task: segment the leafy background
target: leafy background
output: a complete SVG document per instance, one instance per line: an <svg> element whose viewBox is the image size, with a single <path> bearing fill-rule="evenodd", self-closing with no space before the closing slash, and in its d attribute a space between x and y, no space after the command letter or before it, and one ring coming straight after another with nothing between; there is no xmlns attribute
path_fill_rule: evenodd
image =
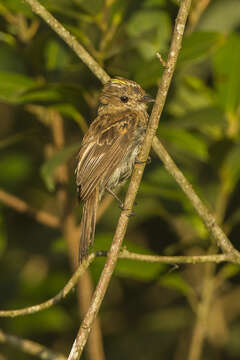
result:
<svg viewBox="0 0 240 360"><path fill-rule="evenodd" d="M95 116L99 93L102 86L89 70L50 28L35 16L29 7L19 0L0 1L0 188L23 199L33 207L60 216L58 197L61 181L56 179L56 169L66 163L68 167L68 178L64 184L72 211L79 222L81 212L76 200L74 177L75 155L87 126ZM194 26L189 23L172 85L157 134L198 193L210 206L234 245L239 250L240 211L239 207L240 147L239 117L240 113L240 4L238 0L213 0ZM219 265L186 265L177 267L120 260L100 313L106 359L187 359L194 330L199 322L197 305L205 300L208 279L217 287L211 297L206 317L205 342L202 352L203 359L240 359L240 345L239 266L227 264ZM178 1L156 0L87 0L45 0L41 3L59 19L111 75L119 75L138 81L150 94L154 95L161 77L162 67L155 55L157 51L166 56L178 6ZM39 224L32 218L0 204L0 308L5 309L18 308L43 301L61 289L72 272L68 256L67 244L62 231ZM202 223L189 202L165 170L156 156L152 153L152 162L146 169L135 209L135 217L131 219L125 243L129 249L146 253L173 255L183 254L188 255L216 252ZM79 325L76 294L74 293L58 305L34 315L12 319L1 319L1 326L6 332L32 339L67 355ZM119 213L118 205L113 202L97 225L95 249L108 249ZM54 149L51 113L63 119L65 140L63 148ZM0 359L33 359L29 356L7 345L1 345ZM91 267L92 280L96 283L103 265L103 259L97 259ZM124 188L119 195L124 196Z"/></svg>

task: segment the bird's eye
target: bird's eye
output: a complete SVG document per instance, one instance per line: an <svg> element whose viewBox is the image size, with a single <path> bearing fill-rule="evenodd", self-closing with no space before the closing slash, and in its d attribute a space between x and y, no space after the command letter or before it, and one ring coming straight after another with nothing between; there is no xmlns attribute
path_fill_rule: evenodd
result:
<svg viewBox="0 0 240 360"><path fill-rule="evenodd" d="M128 102L129 98L126 96L121 96L120 98L121 102L126 103Z"/></svg>

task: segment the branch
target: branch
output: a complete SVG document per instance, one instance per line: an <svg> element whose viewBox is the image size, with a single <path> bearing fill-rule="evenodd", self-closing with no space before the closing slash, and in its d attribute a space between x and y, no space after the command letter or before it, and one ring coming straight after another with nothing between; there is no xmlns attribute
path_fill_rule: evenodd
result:
<svg viewBox="0 0 240 360"><path fill-rule="evenodd" d="M42 303L33 306L15 310L8 310L4 311L4 310L0 311L0 317L15 317L19 316L32 314L48 308L54 305L66 297L67 294L73 289L77 282L79 278L84 272L95 258L95 254L91 254L86 261L81 264L64 287L57 295L50 299Z"/></svg>
<svg viewBox="0 0 240 360"><path fill-rule="evenodd" d="M70 360L78 360L80 357L86 342L94 320L98 312L105 294L116 264L121 245L126 232L129 216L141 181L144 168L151 146L159 121L161 115L175 67L179 51L181 46L182 38L185 26L191 3L191 0L182 0L180 8L177 17L167 63L158 92L156 100L149 122L144 143L139 156L140 163L135 166L133 174L124 203L124 209L121 213L113 241L107 259L106 263L101 275L90 306L86 315L82 323L74 343L70 354L68 358Z"/></svg>
<svg viewBox="0 0 240 360"><path fill-rule="evenodd" d="M50 227L54 228L58 228L60 225L59 219L55 216L47 212L41 210L37 210L28 205L27 203L15 196L7 193L7 192L1 189L0 190L0 202L1 202L17 211L21 213L24 213L29 215L39 222Z"/></svg>
<svg viewBox="0 0 240 360"><path fill-rule="evenodd" d="M215 218L208 209L203 203L198 196L194 191L191 185L187 180L182 173L175 164L159 140L155 137L153 141L153 148L164 164L168 172L172 175L183 191L187 196L190 200L195 209L204 222L206 226L222 251L228 254L236 263L240 263L240 254L233 246L228 238L220 227L216 222Z"/></svg>
<svg viewBox="0 0 240 360"><path fill-rule="evenodd" d="M225 254L204 255L184 256L164 256L150 255L135 253L131 252L124 248L124 249L121 250L119 254L119 258L124 259L135 260L140 261L157 263L176 264L192 264L212 262L217 263L228 261L231 261L231 257L229 255Z"/></svg>
<svg viewBox="0 0 240 360"><path fill-rule="evenodd" d="M4 333L0 328L0 342L12 345L19 349L28 354L34 355L43 360L66 360L66 357L60 354L55 353L50 350L44 346L41 345L35 342L31 341L27 339L23 339L16 336L11 335Z"/></svg>
<svg viewBox="0 0 240 360"><path fill-rule="evenodd" d="M109 252L103 251L97 251L89 256L86 262L77 269L65 286L58 294L46 301L40 304L20 309L14 310L0 310L0 317L14 317L32 314L43 310L55 305L67 296L69 293L75 286L81 276L90 265L93 260L97 257L107 256ZM119 258L124 259L147 262L155 263L176 264L187 264L208 263L206 262L215 263L225 262L228 261L234 263L230 255L226 254L201 255L187 256L162 256L141 254L128 251L125 247L119 253Z"/></svg>

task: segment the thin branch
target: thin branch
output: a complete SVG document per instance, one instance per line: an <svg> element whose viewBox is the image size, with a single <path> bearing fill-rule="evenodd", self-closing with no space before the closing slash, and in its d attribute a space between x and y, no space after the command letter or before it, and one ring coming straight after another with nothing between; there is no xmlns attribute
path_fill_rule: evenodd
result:
<svg viewBox="0 0 240 360"><path fill-rule="evenodd" d="M140 164L136 164L124 204L124 209L121 213L113 241L107 259L106 263L101 275L90 306L86 315L82 323L74 343L70 354L68 358L70 360L78 360L80 357L86 342L94 320L98 312L105 294L115 267L122 242L125 235L132 207L141 181L144 168L144 161L147 160L151 146L159 121L173 74L175 67L179 51L181 46L182 38L185 26L191 3L191 0L182 0L176 21L171 45L166 68L163 74L162 80L159 88L156 100L149 122L144 143L139 156Z"/></svg>
<svg viewBox="0 0 240 360"><path fill-rule="evenodd" d="M37 0L25 0L31 7L33 12L37 14L62 38L74 51L79 57L89 68L98 78L101 82L106 82L109 80L109 76L93 58L89 54L80 43L76 40L74 36L71 35L69 31L62 26L60 22L55 19Z"/></svg>
<svg viewBox="0 0 240 360"><path fill-rule="evenodd" d="M190 200L195 209L204 222L206 227L210 232L220 248L222 249L222 251L230 255L232 259L237 263L240 263L240 254L233 246L228 238L220 227L216 222L215 218L209 210L203 203L198 196L194 191L191 185L173 161L159 140L155 137L153 141L153 148L164 164L168 172L172 175L183 191L187 196Z"/></svg>
<svg viewBox="0 0 240 360"><path fill-rule="evenodd" d="M204 255L184 256L164 256L150 255L135 253L131 252L124 248L124 249L121 250L119 254L119 258L124 259L128 259L138 261L151 262L155 263L178 264L190 264L205 263L209 262L213 263L217 263L229 261L231 262L231 259L229 255L225 254Z"/></svg>
<svg viewBox="0 0 240 360"><path fill-rule="evenodd" d="M136 253L128 251L125 247L119 253L119 259L125 259L154 263L177 264L187 264L208 263L206 262L215 263L226 262L226 261L234 263L231 258L228 254L198 255L190 256L167 256L149 255ZM87 262L80 266L72 276L65 286L58 294L46 301L40 304L20 309L14 310L0 310L0 317L14 317L32 314L41 311L50 307L56 304L66 297L69 293L75 286L79 279L94 259L96 257L100 257L107 256L109 252L102 251L98 251L95 253L93 253L88 257Z"/></svg>
<svg viewBox="0 0 240 360"><path fill-rule="evenodd" d="M29 307L23 308L23 309L0 311L0 317L15 317L19 316L32 314L48 308L54 305L60 301L67 296L68 293L73 289L77 282L79 278L84 272L95 258L95 254L91 254L86 261L81 264L61 291L55 296L52 298L40 304Z"/></svg>
<svg viewBox="0 0 240 360"><path fill-rule="evenodd" d="M4 343L9 344L19 349L28 354L38 357L39 359L46 360L66 360L66 357L60 354L58 354L41 345L38 343L31 341L27 339L23 339L16 336L11 335L4 333L0 328L0 343Z"/></svg>
<svg viewBox="0 0 240 360"><path fill-rule="evenodd" d="M157 51L156 56L159 60L163 67L165 68L167 64L163 58L162 57L160 53L158 52Z"/></svg>
<svg viewBox="0 0 240 360"><path fill-rule="evenodd" d="M33 208L28 204L22 200L15 196L10 194L5 191L1 189L0 190L0 202L1 202L17 211L21 213L24 213L31 216L32 217L37 221L43 224L53 228L58 228L60 225L59 219L55 216L47 212L41 210L37 210Z"/></svg>

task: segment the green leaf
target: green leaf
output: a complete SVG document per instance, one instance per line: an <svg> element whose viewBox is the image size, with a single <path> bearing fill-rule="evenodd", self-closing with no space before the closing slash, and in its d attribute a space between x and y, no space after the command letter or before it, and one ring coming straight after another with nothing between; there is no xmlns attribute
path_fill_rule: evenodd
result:
<svg viewBox="0 0 240 360"><path fill-rule="evenodd" d="M54 176L54 172L58 166L59 166L67 161L73 154L75 152L80 148L80 144L79 143L69 146L64 148L64 149L57 152L48 160L42 165L41 170L41 175L49 191L53 191L55 188Z"/></svg>
<svg viewBox="0 0 240 360"><path fill-rule="evenodd" d="M81 0L75 0L75 4L76 3L81 6L84 10L92 14L97 14L102 8L104 4L104 0L87 0L89 1Z"/></svg>
<svg viewBox="0 0 240 360"><path fill-rule="evenodd" d="M239 273L240 272L240 268L239 265L235 264L231 264L229 263L224 265L220 272L222 278L223 277L224 279L228 279L233 277Z"/></svg>
<svg viewBox="0 0 240 360"><path fill-rule="evenodd" d="M181 77L177 79L176 83L176 87L174 95L170 100L169 104L167 104L167 109L173 116L177 116L184 115L189 112L195 110L199 110L200 108L204 108L210 106L216 105L213 91L205 85L205 82L198 77L190 75L184 75L184 82Z"/></svg>
<svg viewBox="0 0 240 360"><path fill-rule="evenodd" d="M142 62L141 62L136 66L135 62L133 67L134 67L133 71L135 75L134 76L135 80L142 85L145 89L151 86L155 86L158 80L160 80L163 70L159 65L159 61L157 59L153 59L149 61L148 60L145 67L143 72L142 69Z"/></svg>
<svg viewBox="0 0 240 360"><path fill-rule="evenodd" d="M0 52L0 60L1 58L0 65L0 72L7 73L11 73L15 74L15 73L19 74L24 74L26 71L26 69L23 58L19 52L15 47L8 44L2 42L5 40L0 38L1 41Z"/></svg>
<svg viewBox="0 0 240 360"><path fill-rule="evenodd" d="M219 49L217 51L213 59L214 71L215 87L217 91L219 104L224 108L226 112L233 113L236 111L240 104L240 73L239 69L240 59L240 36L235 34L230 36L226 39L226 43Z"/></svg>
<svg viewBox="0 0 240 360"><path fill-rule="evenodd" d="M135 45L138 49L143 57L147 60L149 60L155 57L157 51L164 51L166 47L169 40L171 27L169 18L168 14L162 11L146 10L140 10L131 17L128 23L126 28L129 36L135 38Z"/></svg>
<svg viewBox="0 0 240 360"><path fill-rule="evenodd" d="M208 157L208 151L206 142L201 137L201 136L194 134L192 134L182 129L177 128L173 128L167 127L163 125L160 125L159 130L159 134L165 139L171 142L176 147L187 152L188 155L196 158L202 161L206 161Z"/></svg>
<svg viewBox="0 0 240 360"><path fill-rule="evenodd" d="M198 109L194 111L190 111L186 113L186 114L182 116L176 117L170 122L172 127L188 129L194 129L209 136L215 138L213 139L218 139L222 137L227 125L226 119L224 113L221 108L215 107L206 107Z"/></svg>
<svg viewBox="0 0 240 360"><path fill-rule="evenodd" d="M33 131L29 130L30 131L20 132L22 133L17 133L4 139L1 139L0 142L0 150L13 145L20 142L25 141L28 137L28 139L33 135Z"/></svg>
<svg viewBox="0 0 240 360"><path fill-rule="evenodd" d="M166 1L167 0L146 0L144 3L144 7L160 6L161 6L165 5Z"/></svg>
<svg viewBox="0 0 240 360"><path fill-rule="evenodd" d="M116 267L115 272L118 276L130 278L143 281L150 281L157 278L163 271L166 267L166 264L156 263L152 263L133 260L123 259L119 259ZM94 246L94 250L107 250L110 248L113 237L113 234L105 234L97 235L97 237ZM149 250L144 248L140 246L127 241L125 243L128 250L134 252L142 254L153 254ZM100 273L102 265L105 261L98 259L95 263L91 265L95 280L97 279Z"/></svg>
<svg viewBox="0 0 240 360"><path fill-rule="evenodd" d="M75 20L91 22L92 23L94 19L92 15L87 14L80 11L76 11L76 7L74 5L72 1L70 4L69 0L58 0L58 3L54 0L46 0L43 2L47 3L44 6L52 13L64 16L64 20L67 17L71 19L75 19Z"/></svg>
<svg viewBox="0 0 240 360"><path fill-rule="evenodd" d="M18 103L19 101L20 96L25 92L37 86L38 85L36 81L25 75L17 73L5 72L1 71L0 74L0 99L6 102L11 103Z"/></svg>
<svg viewBox="0 0 240 360"><path fill-rule="evenodd" d="M40 102L48 102L59 101L62 99L62 95L59 90L58 87L53 87L49 86L45 88L34 89L29 91L28 91L21 95L19 95L18 99L17 99L19 103Z"/></svg>
<svg viewBox="0 0 240 360"><path fill-rule="evenodd" d="M6 8L12 12L20 14L19 13L29 17L33 17L33 13L30 7L26 3L16 0L8 0L4 2L6 4L0 4L0 13L3 13L4 15Z"/></svg>
<svg viewBox="0 0 240 360"><path fill-rule="evenodd" d="M189 284L185 281L181 275L181 274L174 272L176 273L169 273L165 275L159 280L159 284L166 287L177 290L178 291L185 295L188 295L192 293L193 291Z"/></svg>
<svg viewBox="0 0 240 360"><path fill-rule="evenodd" d="M87 131L88 127L88 126L84 118L80 112L76 109L76 107L71 104L67 103L63 103L61 104L57 104L51 107L58 110L62 115L71 117L81 128L84 133Z"/></svg>
<svg viewBox="0 0 240 360"><path fill-rule="evenodd" d="M61 70L65 68L68 63L69 59L69 54L66 50L59 42L54 40L50 40L46 45L45 51L46 69L50 71L57 70Z"/></svg>
<svg viewBox="0 0 240 360"><path fill-rule="evenodd" d="M159 277L160 275L166 267L166 265L159 263L153 263L134 260L123 259L119 259L115 270L117 275L123 277L130 278L141 281L151 281Z"/></svg>
<svg viewBox="0 0 240 360"><path fill-rule="evenodd" d="M9 153L9 152L0 157L0 182L1 184L14 185L18 184L24 181L31 174L32 168L32 161L28 154L17 152L19 153L13 153L15 152Z"/></svg>
<svg viewBox="0 0 240 360"><path fill-rule="evenodd" d="M28 334L39 333L45 334L47 332L52 332L54 331L60 334L62 333L63 329L66 330L71 328L72 322L70 318L66 312L59 306L55 306L50 309L48 309L43 312L36 313L33 317L28 317L27 321L20 321L23 319L16 318L14 323L12 323L10 327L11 331L15 333L17 332L21 332L21 334L27 336Z"/></svg>
<svg viewBox="0 0 240 360"><path fill-rule="evenodd" d="M192 34L184 38L183 45L179 55L178 62L179 64L187 61L191 61L206 57L222 43L224 37L221 33L213 32L193 32Z"/></svg>

